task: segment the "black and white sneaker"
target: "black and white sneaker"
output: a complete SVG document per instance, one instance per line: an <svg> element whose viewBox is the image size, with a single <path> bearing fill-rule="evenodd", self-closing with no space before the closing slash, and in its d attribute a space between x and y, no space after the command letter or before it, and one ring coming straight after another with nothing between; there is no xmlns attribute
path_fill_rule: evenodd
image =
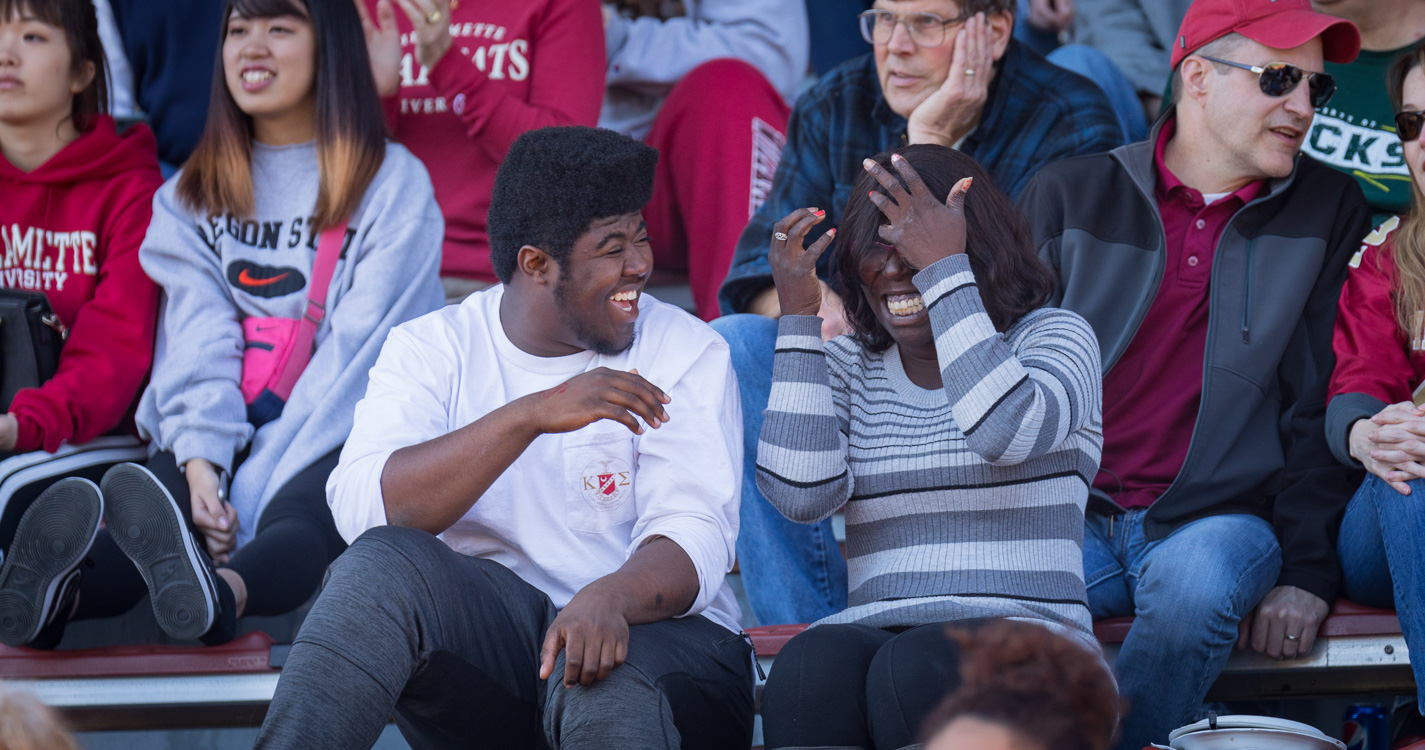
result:
<svg viewBox="0 0 1425 750"><path fill-rule="evenodd" d="M12 543L0 568L0 642L13 646L29 645L58 620L67 620L74 603L81 565L94 541L104 514L104 505L100 489L90 480L70 477L59 481L44 491L22 515Z"/></svg>
<svg viewBox="0 0 1425 750"><path fill-rule="evenodd" d="M180 640L195 640L207 632L214 623L219 604L210 561L205 551L199 548L185 521L187 510L180 507L165 487L143 466L122 462L106 472L101 483L106 498L105 517L110 535L127 557L134 562L146 583L157 622L168 635Z"/></svg>

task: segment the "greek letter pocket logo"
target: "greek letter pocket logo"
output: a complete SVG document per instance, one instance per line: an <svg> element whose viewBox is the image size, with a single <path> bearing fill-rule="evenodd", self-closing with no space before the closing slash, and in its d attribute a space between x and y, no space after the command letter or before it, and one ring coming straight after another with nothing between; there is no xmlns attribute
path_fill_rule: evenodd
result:
<svg viewBox="0 0 1425 750"><path fill-rule="evenodd" d="M632 523L637 518L637 505L634 494L634 451L630 433L620 425L618 430L601 430L573 436L564 444L564 464L566 487L566 518L569 528L575 531L601 534L621 525Z"/></svg>
<svg viewBox="0 0 1425 750"><path fill-rule="evenodd" d="M592 460L584 469L581 485L581 491L586 501L597 511L610 511L615 509L627 499L632 487L632 471L622 459L610 457Z"/></svg>

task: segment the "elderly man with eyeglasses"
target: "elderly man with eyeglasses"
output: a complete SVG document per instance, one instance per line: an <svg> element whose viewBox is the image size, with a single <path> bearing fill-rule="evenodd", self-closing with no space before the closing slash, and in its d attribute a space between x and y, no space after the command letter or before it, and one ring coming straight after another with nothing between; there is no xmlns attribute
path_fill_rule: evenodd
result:
<svg viewBox="0 0 1425 750"><path fill-rule="evenodd" d="M931 143L957 148L983 165L999 189L1014 197L1038 168L1064 158L1104 151L1122 143L1120 126L1104 94L1092 82L1053 65L1012 39L1016 0L875 0L873 8L845 22L858 23L873 52L832 69L797 100L770 193L740 237L730 273L719 294L723 313L757 313L724 317L712 324L731 344L742 396L747 449L738 556L748 598L760 623L814 622L847 606L846 570L829 521L801 526L786 519L764 499L755 484L755 448L772 382L773 349L780 313L767 254L775 222L797 208L824 208L829 220L817 225L805 241L810 244L827 229L838 225L864 158L908 144ZM823 337L829 339L847 330L839 298L822 284ZM821 279L827 278L827 254L818 268Z"/></svg>
<svg viewBox="0 0 1425 750"><path fill-rule="evenodd" d="M1369 228L1370 208L1354 179L1299 152L1317 112L1328 105L1338 86L1323 64L1351 62L1360 49L1360 34L1351 22L1316 13L1308 0L1196 0L1188 11L1173 45L1174 101L1147 139L1104 154L1051 165L1038 174L1020 198L1042 255L1058 272L1054 303L1088 319L1099 340L1104 370L1102 463L1090 493L1084 540L1084 569L1090 607L1095 618L1137 615L1115 663L1129 707L1119 748L1136 750L1151 742L1166 744L1170 730L1199 718L1204 697L1237 643L1279 659L1306 655L1342 583L1334 530L1360 477L1334 459L1325 429L1327 385L1333 368L1332 330L1347 265Z"/></svg>

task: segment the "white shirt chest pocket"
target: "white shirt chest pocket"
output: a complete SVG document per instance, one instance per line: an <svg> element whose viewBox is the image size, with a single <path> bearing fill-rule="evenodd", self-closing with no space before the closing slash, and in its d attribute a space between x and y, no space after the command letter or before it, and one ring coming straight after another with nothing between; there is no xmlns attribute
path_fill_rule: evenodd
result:
<svg viewBox="0 0 1425 750"><path fill-rule="evenodd" d="M621 525L633 523L637 517L637 507L634 495L634 468L636 461L632 433L621 425L614 424L610 428L596 422L597 428L591 425L564 438L564 475L567 525L573 531L601 534Z"/></svg>

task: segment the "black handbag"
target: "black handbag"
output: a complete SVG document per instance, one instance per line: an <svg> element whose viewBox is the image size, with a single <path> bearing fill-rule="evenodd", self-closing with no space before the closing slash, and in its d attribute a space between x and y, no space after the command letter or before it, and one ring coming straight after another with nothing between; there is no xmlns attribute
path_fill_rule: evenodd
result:
<svg viewBox="0 0 1425 750"><path fill-rule="evenodd" d="M7 412L14 397L20 389L38 387L53 377L57 370L61 349L67 333L52 310L44 294L6 289L0 289L0 413Z"/></svg>

